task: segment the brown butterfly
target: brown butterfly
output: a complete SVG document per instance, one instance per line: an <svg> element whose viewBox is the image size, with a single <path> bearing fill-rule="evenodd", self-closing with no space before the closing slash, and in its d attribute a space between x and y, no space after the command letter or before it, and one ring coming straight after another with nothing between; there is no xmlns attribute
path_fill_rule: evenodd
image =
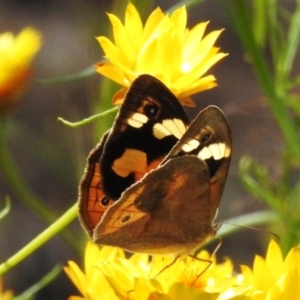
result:
<svg viewBox="0 0 300 300"><path fill-rule="evenodd" d="M81 222L89 235L93 237L95 228L101 220L104 213L121 195L125 190L151 170L158 166L185 132L190 122L186 113L178 100L166 86L157 79L149 75L140 75L132 84L119 111L111 130L104 134L100 142L88 157L85 172L79 186L79 214Z"/></svg>
<svg viewBox="0 0 300 300"><path fill-rule="evenodd" d="M230 163L232 145L231 140L230 128L226 119L221 110L214 106L209 106L201 112L190 125L188 129L159 166L148 173L122 193L120 197L105 213L94 230L93 238L96 243L106 245L117 246L133 252L141 252L152 254L174 253L178 255L188 254L198 246L214 236L220 225L213 224L225 183Z"/></svg>

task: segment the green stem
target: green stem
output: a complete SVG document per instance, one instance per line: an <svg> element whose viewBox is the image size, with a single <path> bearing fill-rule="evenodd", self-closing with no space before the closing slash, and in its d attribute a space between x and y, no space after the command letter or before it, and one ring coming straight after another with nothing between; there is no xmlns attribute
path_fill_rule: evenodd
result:
<svg viewBox="0 0 300 300"><path fill-rule="evenodd" d="M6 216L10 212L11 206L11 202L9 196L6 196L5 199L6 204L5 205L4 210L3 208L0 212L0 220Z"/></svg>
<svg viewBox="0 0 300 300"><path fill-rule="evenodd" d="M37 216L44 221L50 224L56 220L58 216L53 212L53 208L47 205L32 192L24 181L15 162L6 146L5 139L5 124L4 120L0 120L0 168L3 174L3 176L11 187L16 196L20 199L25 206ZM74 249L78 249L78 244L77 240L69 229L65 231L61 232L62 236Z"/></svg>
<svg viewBox="0 0 300 300"><path fill-rule="evenodd" d="M49 86L52 85L60 84L65 83L72 82L85 79L86 78L90 77L96 74L96 67L94 66L90 66L85 69L80 71L76 73L63 76L56 77L43 79L35 79L34 81L36 84Z"/></svg>
<svg viewBox="0 0 300 300"><path fill-rule="evenodd" d="M248 13L249 9L247 6L245 1L239 0L234 0L231 2L235 11L233 14L229 9L227 10L230 15L230 19L234 22L234 26L241 41L248 54L250 55L253 68L260 84L264 91L273 114L286 140L288 149L295 159L297 159L300 165L300 146L299 135L293 120L288 111L285 101L286 96L284 92L276 86L275 82L271 75L265 59L255 40L251 27L251 24Z"/></svg>
<svg viewBox="0 0 300 300"><path fill-rule="evenodd" d="M62 267L57 265L47 274L43 277L36 283L21 294L17 296L14 297L13 300L24 300L35 299L35 297L36 293L45 287L49 284L54 280L55 280L61 271Z"/></svg>
<svg viewBox="0 0 300 300"><path fill-rule="evenodd" d="M81 126L86 125L100 118L102 118L117 111L119 108L119 106L116 106L112 108L107 110L107 111L94 115L88 118L82 120L78 122L70 122L60 117L57 119L60 121L64 124L70 127L77 127Z"/></svg>
<svg viewBox="0 0 300 300"><path fill-rule="evenodd" d="M0 265L0 276L4 274L23 260L44 244L49 240L56 235L65 227L71 222L72 222L77 215L78 211L77 203L75 204L62 216L34 239L30 242L23 248L5 262Z"/></svg>

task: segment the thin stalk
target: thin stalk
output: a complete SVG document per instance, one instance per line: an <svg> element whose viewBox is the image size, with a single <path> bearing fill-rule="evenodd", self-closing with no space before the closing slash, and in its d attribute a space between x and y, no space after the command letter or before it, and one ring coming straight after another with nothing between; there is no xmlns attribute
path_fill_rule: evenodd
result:
<svg viewBox="0 0 300 300"><path fill-rule="evenodd" d="M282 90L278 90L271 75L264 56L255 42L249 19L248 8L245 1L241 0L234 0L231 2L235 11L234 15L230 10L227 11L231 14L230 19L235 21L234 27L235 27L244 47L251 58L251 62L255 73L261 86L265 93L270 107L273 114L282 132L287 144L287 147L292 155L298 162L300 166L300 146L299 135L295 124L288 111L285 99L286 95ZM238 19L233 16L238 16Z"/></svg>
<svg viewBox="0 0 300 300"><path fill-rule="evenodd" d="M17 196L24 205L38 217L47 223L50 224L56 220L58 216L53 212L53 208L42 202L43 201L32 192L25 182L11 154L6 146L5 139L5 124L4 120L0 121L0 169L5 179L10 186L15 195ZM76 238L73 233L69 230L65 230L61 234L67 243L71 245L74 249L78 249L78 243Z"/></svg>
<svg viewBox="0 0 300 300"><path fill-rule="evenodd" d="M75 204L56 221L52 224L44 231L40 234L14 255L6 261L0 265L0 276L2 275L14 267L38 249L49 240L60 232L64 228L76 218L78 211L77 203Z"/></svg>

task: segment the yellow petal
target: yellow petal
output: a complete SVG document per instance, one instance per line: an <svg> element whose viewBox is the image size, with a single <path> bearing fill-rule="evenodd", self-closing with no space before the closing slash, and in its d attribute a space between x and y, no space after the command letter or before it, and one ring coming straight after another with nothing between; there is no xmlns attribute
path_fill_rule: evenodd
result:
<svg viewBox="0 0 300 300"><path fill-rule="evenodd" d="M203 40L195 47L193 52L190 53L190 60L186 59L186 61L194 67L198 67L200 63L201 63L209 56L215 42L217 38L223 30L218 30L220 31L215 31L205 36ZM206 72L206 70L202 72L202 74Z"/></svg>
<svg viewBox="0 0 300 300"><path fill-rule="evenodd" d="M254 262L253 270L254 278L254 284L257 288L262 290L264 291L268 290L274 281L274 280L271 276L270 272L263 258L259 256L256 256Z"/></svg>
<svg viewBox="0 0 300 300"><path fill-rule="evenodd" d="M290 270L285 278L283 286L283 290L282 293L278 299L283 300L288 300L292 299L295 300L299 300L300 298L300 275L297 269L295 268L294 268Z"/></svg>
<svg viewBox="0 0 300 300"><path fill-rule="evenodd" d="M156 279L140 278L135 278L134 281L134 293L138 300L141 299L147 299L150 294L155 291L159 292L163 292L162 291L161 285L158 289L158 282Z"/></svg>
<svg viewBox="0 0 300 300"><path fill-rule="evenodd" d="M129 81L125 79L124 73L120 70L122 69L117 68L109 63L100 63L96 65L96 68L97 72L113 80L123 86L129 86Z"/></svg>
<svg viewBox="0 0 300 300"><path fill-rule="evenodd" d="M174 31L177 32L178 35L182 35L185 33L187 20L187 12L185 6L181 6L183 7L180 7L173 12L170 18L170 20L173 24Z"/></svg>
<svg viewBox="0 0 300 300"><path fill-rule="evenodd" d="M284 262L284 271L287 271L292 269L295 268L299 271L298 272L300 271L300 247L298 244L298 246L291 249L286 258Z"/></svg>
<svg viewBox="0 0 300 300"><path fill-rule="evenodd" d="M177 93L179 98L184 97L200 92L214 87L218 84L216 84L214 76L210 75L197 79L194 83L185 86L187 87L181 91L179 90L177 90L176 95Z"/></svg>
<svg viewBox="0 0 300 300"><path fill-rule="evenodd" d="M169 76L172 80L173 81L181 75L182 45L182 40L180 36L178 35L168 35L170 36L165 36L163 43L162 41L161 57L164 73L169 74ZM166 46L169 45L168 47Z"/></svg>
<svg viewBox="0 0 300 300"><path fill-rule="evenodd" d="M282 274L283 274L283 258L281 250L278 244L273 240L271 240L271 242L269 244L267 253L266 258L266 263L268 267L269 268L273 278L276 279Z"/></svg>
<svg viewBox="0 0 300 300"><path fill-rule="evenodd" d="M194 26L191 30L187 32L184 39L183 58L185 60L189 57L190 53L191 53L196 49L197 45L202 39L207 26L209 22L203 22Z"/></svg>
<svg viewBox="0 0 300 300"><path fill-rule="evenodd" d="M126 58L128 62L128 66L130 67L134 64L135 58L136 53L135 52L131 42L129 39L125 28L121 22L117 17L112 14L108 14L109 19L113 26L113 31L115 43L116 47L120 50L121 54L122 52ZM108 53L107 56L108 58ZM109 56L112 57L114 56Z"/></svg>
<svg viewBox="0 0 300 300"><path fill-rule="evenodd" d="M299 274L295 268L291 269L286 275L282 275L280 279L274 285L269 291L267 295L266 300L287 300L291 299L295 300L300 299L300 285L299 287L300 278Z"/></svg>
<svg viewBox="0 0 300 300"><path fill-rule="evenodd" d="M164 15L160 8L158 7L151 13L147 20L145 24L144 31L144 38L147 39L148 39L159 23L164 19Z"/></svg>
<svg viewBox="0 0 300 300"><path fill-rule="evenodd" d="M179 99L182 104L183 105L189 107L195 107L196 105L192 98L188 96L179 96Z"/></svg>
<svg viewBox="0 0 300 300"><path fill-rule="evenodd" d="M87 276L90 276L89 272L94 272L94 268L91 268L91 266L95 264L95 261L98 256L99 256L100 252L99 247L94 243L90 241L89 241L86 246L85 251L85 263L84 261L85 269L85 274L86 272Z"/></svg>
<svg viewBox="0 0 300 300"><path fill-rule="evenodd" d="M131 65L124 53L119 50L121 49L118 48L108 39L105 37L101 36L96 39L98 40L106 55L106 56L109 60L112 59L111 63L113 64L114 61L120 62L122 63L121 68L129 68L132 66Z"/></svg>
<svg viewBox="0 0 300 300"><path fill-rule="evenodd" d="M103 246L101 250L101 259L105 260L106 261L114 261L117 259L123 259L125 258L125 254L123 249L117 247L107 246Z"/></svg>
<svg viewBox="0 0 300 300"><path fill-rule="evenodd" d="M40 33L32 28L29 27L22 30L19 34L15 36L11 32L6 32L0 35L0 109L1 113L6 113L14 108L26 90L32 71L31 65L33 59L41 47L41 37Z"/></svg>
<svg viewBox="0 0 300 300"><path fill-rule="evenodd" d="M69 266L65 267L64 266L64 270L73 283L81 293L82 294L84 295L85 291L85 288L88 283L84 274L80 269L73 261L70 261L68 262Z"/></svg>
<svg viewBox="0 0 300 300"><path fill-rule="evenodd" d="M112 99L112 103L115 105L121 105L123 103L126 93L127 95L128 88L121 88L120 90L115 93Z"/></svg>
<svg viewBox="0 0 300 300"><path fill-rule="evenodd" d="M143 47L137 57L135 68L136 71L140 72L140 74L147 74L154 75L159 67L161 61L160 57L156 56L157 57L153 58L153 53L157 53L160 46L157 40L153 40L149 43Z"/></svg>
<svg viewBox="0 0 300 300"><path fill-rule="evenodd" d="M132 5L129 1L129 3L126 9L125 16L125 27L128 38L131 44L134 49L134 52L135 56L136 56L142 45L144 41L143 25L139 14L134 5Z"/></svg>
<svg viewBox="0 0 300 300"><path fill-rule="evenodd" d="M240 265L241 271L244 277L244 282L249 285L253 285L253 275L251 270L248 266L244 265Z"/></svg>
<svg viewBox="0 0 300 300"><path fill-rule="evenodd" d="M212 296L213 295L208 293L203 290L199 290L194 288L191 288L186 286L181 283L176 283L171 286L171 287L167 294L174 300L178 300L185 299L193 300L204 299L202 300L209 299L217 299L217 297L213 298Z"/></svg>
<svg viewBox="0 0 300 300"><path fill-rule="evenodd" d="M158 292L154 292L150 294L146 300L173 300L173 298L172 297L165 294L163 294Z"/></svg>

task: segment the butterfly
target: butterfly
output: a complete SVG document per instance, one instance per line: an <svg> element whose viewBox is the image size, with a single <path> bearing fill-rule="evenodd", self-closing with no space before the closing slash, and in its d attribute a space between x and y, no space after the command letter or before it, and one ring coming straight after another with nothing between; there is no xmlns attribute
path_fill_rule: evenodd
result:
<svg viewBox="0 0 300 300"><path fill-rule="evenodd" d="M188 253L214 235L219 228L219 224L213 224L217 211L229 168L231 155L231 140L230 127L222 111L213 105L203 110L190 125L187 117L177 98L158 80L148 75L142 75L134 82L127 95L111 131L104 135L100 143L89 157L86 171L80 186L80 216L85 227L96 243L120 247L133 252L141 252L152 254L175 253L179 255ZM150 148L155 140L157 146ZM171 104L168 111L165 103ZM112 179L117 180L112 182L104 183ZM147 147L141 144L148 142ZM164 93L156 93L159 89ZM156 154L150 153L156 149Z"/></svg>
<svg viewBox="0 0 300 300"><path fill-rule="evenodd" d="M165 85L156 78L149 75L140 75L132 84L126 95L122 105L111 129L104 134L99 144L93 149L88 158L84 174L79 185L79 216L82 224L89 236L93 237L95 228L101 220L104 213L121 195L127 188L140 179L151 170L157 167L184 133L190 123L188 116L179 101Z"/></svg>
<svg viewBox="0 0 300 300"><path fill-rule="evenodd" d="M167 254L171 253L180 255L189 253L215 235L220 225L213 223L216 216L230 164L232 143L229 125L222 111L214 106L209 106L201 112L190 125L185 133L158 167L149 172L141 179L128 188L121 196L119 200L112 205L95 228L94 239L96 243L101 244L121 247L132 252L138 252L152 254Z"/></svg>

